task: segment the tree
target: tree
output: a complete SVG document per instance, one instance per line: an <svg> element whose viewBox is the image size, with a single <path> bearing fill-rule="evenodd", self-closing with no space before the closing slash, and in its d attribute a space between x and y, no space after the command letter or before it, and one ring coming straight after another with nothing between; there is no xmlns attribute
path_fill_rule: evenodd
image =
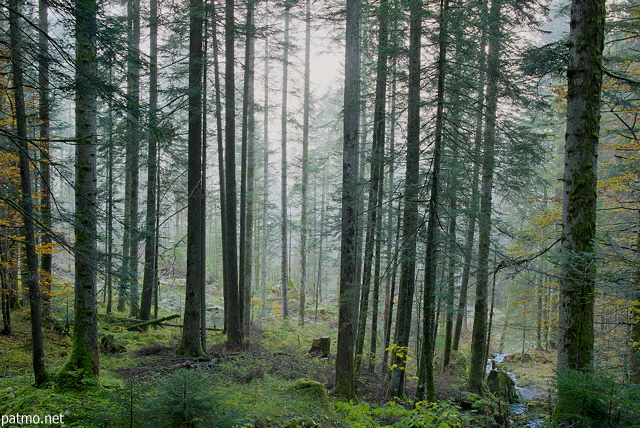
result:
<svg viewBox="0 0 640 428"><path fill-rule="evenodd" d="M254 0L247 0L245 59L245 68L243 90L241 176L240 209L240 285L241 302L243 318L243 326L245 334L249 334L249 326L251 318L251 289L253 258L254 177L255 173L255 155L254 86L255 47Z"/></svg>
<svg viewBox="0 0 640 428"><path fill-rule="evenodd" d="M356 250L357 196L356 191L358 184L358 135L360 104L360 40L361 4L359 0L347 0L346 16L345 79L343 121L343 161L341 237L340 252L341 256L340 267L338 338L336 361L336 393L342 399L352 399L356 396L355 381L355 366L353 347L355 340L358 306L358 292L356 272Z"/></svg>
<svg viewBox="0 0 640 428"><path fill-rule="evenodd" d="M366 234L364 250L358 331L356 346L356 368L360 367L365 338L366 325L369 309L369 292L372 280L379 296L379 277L372 274L372 265L374 253L374 246L379 239L380 231L378 219L381 215L380 208L384 183L384 157L387 73L388 41L388 34L387 23L389 11L389 3L383 0L379 6L378 15L378 43L374 108L372 149L366 227ZM372 318L377 316L377 295L375 297L376 302L372 311ZM376 336L373 329L372 337ZM376 261L379 265L379 256Z"/></svg>
<svg viewBox="0 0 640 428"><path fill-rule="evenodd" d="M288 112L287 106L288 90L288 77L290 44L289 40L290 26L290 16L291 0L285 0L284 21L283 60L281 131L281 251L281 282L282 304L282 315L284 320L289 317L288 302L288 282L289 278L288 253L288 218L287 176L287 134Z"/></svg>
<svg viewBox="0 0 640 428"><path fill-rule="evenodd" d="M311 1L306 0L305 23L305 53L304 76L303 113L302 158L301 208L300 229L300 254L301 258L300 265L299 320L300 325L304 325L305 320L306 285L307 277L307 215L308 217L307 197L309 177L309 156L308 152L309 140L310 91L310 58L311 50L310 46L311 42Z"/></svg>
<svg viewBox="0 0 640 428"><path fill-rule="evenodd" d="M595 288L595 257L597 154L600 125L600 95L602 83L602 55L604 43L605 4L603 0L588 1L582 0L573 0L571 10L568 65L567 113L562 221L562 269L560 277L558 357L558 371L577 370L588 370L592 367L594 334L593 327Z"/></svg>
<svg viewBox="0 0 640 428"><path fill-rule="evenodd" d="M57 375L58 382L63 385L76 388L88 386L97 382L99 371L96 270L97 242L97 188L96 183L97 171L96 164L97 72L96 43L98 6L96 0L77 0L75 7L76 62L75 86L76 94L75 123L76 131L75 154L75 210L74 223L75 243L74 247L75 261L74 323L72 341L72 349L69 358Z"/></svg>
<svg viewBox="0 0 640 428"><path fill-rule="evenodd" d="M36 250L36 234L33 200L30 153L29 148L23 78L25 62L23 56L23 36L19 18L20 14L20 4L18 0L10 0L9 5L10 44L13 85L14 87L15 137L14 141L19 151L20 186L21 193L19 205L22 216L23 241L25 254L25 265L22 271L22 281L28 290L29 296L32 349L32 364L34 372L35 385L39 387L47 380L44 357L44 346L42 330L41 296L38 269L38 262Z"/></svg>
<svg viewBox="0 0 640 428"><path fill-rule="evenodd" d="M478 250L478 262L475 306L468 383L469 388L476 393L482 393L484 381L487 331L489 263L492 205L493 179L495 160L495 148L497 120L497 110L499 94L499 84L498 80L500 63L500 52L501 46L500 29L502 0L492 0L489 13L488 26L487 81L485 126L483 140L480 202Z"/></svg>
<svg viewBox="0 0 640 428"><path fill-rule="evenodd" d="M202 312L201 301L204 297L203 288L204 281L202 233L201 222L205 221L201 199L203 197L202 180L202 92L203 46L203 0L190 0L189 17L189 59L188 140L188 186L187 263L191 268L187 270L184 318L184 324L181 342L177 352L190 356L199 356L204 353L201 335L201 320Z"/></svg>
<svg viewBox="0 0 640 428"><path fill-rule="evenodd" d="M38 22L39 32L38 38L39 52L38 78L39 96L39 104L38 108L40 124L39 130L40 150L42 154L41 171L41 206L42 224L45 229L41 242L44 249L40 259L41 281L43 285L42 300L42 316L47 319L50 315L50 309L52 273L52 255L51 248L53 244L52 233L51 191L51 178L49 140L50 142L50 89L49 80L50 70L48 31L48 5L46 0L39 0L39 18Z"/></svg>
<svg viewBox="0 0 640 428"><path fill-rule="evenodd" d="M409 87L407 113L407 145L404 202L404 209L402 227L401 267L398 297L395 337L394 344L399 352L392 353L391 375L388 390L389 396L398 397L404 393L404 379L410 333L415 283L416 259L416 241L418 225L419 173L420 139L420 61L422 25L422 0L410 0L409 5L410 10L409 23Z"/></svg>
<svg viewBox="0 0 640 428"><path fill-rule="evenodd" d="M235 72L234 67L235 49L234 0L226 0L225 7L225 187L225 206L226 252L228 257L227 272L228 297L227 336L229 344L240 344L243 340L243 333L238 274L237 248L236 193L235 162Z"/></svg>
<svg viewBox="0 0 640 428"><path fill-rule="evenodd" d="M431 402L435 402L435 388L433 376L433 355L435 348L435 294L437 285L436 266L436 259L438 243L437 231L438 215L440 200L440 173L443 148L443 142L445 83L445 68L447 51L449 0L441 0L440 7L439 52L437 70L438 75L437 88L436 122L430 184L430 196L428 208L428 220L426 234L425 271L423 306L423 333L422 347L418 377L418 387L415 398L421 402L424 398Z"/></svg>
<svg viewBox="0 0 640 428"><path fill-rule="evenodd" d="M130 316L138 316L139 303L138 284L138 242L139 168L140 136L140 7L140 0L128 0L127 25L127 91L126 96L127 118L127 133L125 167L125 179L123 256L121 292L119 298L118 310L122 311L125 307L124 293L127 289L129 294Z"/></svg>
<svg viewBox="0 0 640 428"><path fill-rule="evenodd" d="M158 148L159 131L158 122L158 12L158 0L151 0L149 23L150 30L149 75L149 124L147 170L147 190L145 232L145 257L142 294L140 310L140 319L145 320L150 319L152 299L154 288L157 287L155 266L157 257L156 248L156 224Z"/></svg>

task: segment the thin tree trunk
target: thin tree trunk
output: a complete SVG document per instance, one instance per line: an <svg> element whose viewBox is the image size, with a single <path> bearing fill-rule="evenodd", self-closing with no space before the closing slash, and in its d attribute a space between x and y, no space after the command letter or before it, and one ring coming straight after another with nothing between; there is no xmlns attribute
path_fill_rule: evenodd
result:
<svg viewBox="0 0 640 428"><path fill-rule="evenodd" d="M158 0L150 0L150 11L149 24L150 28L149 79L149 125L147 171L146 229L145 248L145 257L142 294L140 313L140 320L150 320L153 290L156 276L155 268L156 252L156 226L157 184L156 179L158 171L157 164L158 152L157 148L159 131L158 126L158 25Z"/></svg>
<svg viewBox="0 0 640 428"><path fill-rule="evenodd" d="M487 58L487 75L488 81L486 115L483 149L481 202L480 206L479 221L478 263L475 306L468 385L471 390L477 393L482 393L485 368L485 346L487 337L488 287L488 270L490 246L493 176L495 160L494 149L496 134L497 109L499 92L498 81L501 43L500 38L501 0L492 0L489 16L489 44Z"/></svg>
<svg viewBox="0 0 640 428"><path fill-rule="evenodd" d="M422 24L422 0L410 0L409 5L410 10L409 25L410 29L409 40L409 87L407 114L407 145L404 204L403 229L401 257L401 266L395 338L394 343L399 347L397 352L393 352L392 367L388 393L392 397L400 397L404 392L405 367L410 335L416 270L416 241L418 225L419 173L420 141L420 63Z"/></svg>
<svg viewBox="0 0 640 428"><path fill-rule="evenodd" d="M261 318L264 318L266 314L267 296L266 291L267 267L267 253L269 237L268 217L269 161L269 79L270 72L269 61L269 51L268 38L265 36L264 65L265 69L264 74L264 96L263 119L263 143L264 147L263 160L263 185L262 214L262 226L261 265L261 279L262 309ZM266 2L265 7L269 7Z"/></svg>
<svg viewBox="0 0 640 428"><path fill-rule="evenodd" d="M19 204L22 216L22 230L24 238L25 264L21 269L21 278L24 286L28 289L29 295L31 333L32 363L34 372L35 384L39 388L47 379L44 357L44 345L42 329L41 295L39 283L38 260L36 250L36 243L31 173L25 102L23 76L24 60L22 56L22 32L19 19L20 11L20 4L18 0L10 0L9 7L10 44L11 56L16 132L17 139L13 141L17 146L19 154L20 183L21 194Z"/></svg>
<svg viewBox="0 0 640 428"><path fill-rule="evenodd" d="M253 233L253 206L254 170L255 166L254 155L254 120L253 116L254 108L254 65L255 61L254 48L255 43L254 30L254 0L247 0L245 55L245 69L243 89L241 165L240 219L240 296L241 312L243 316L243 327L245 335L248 335L251 316L251 292Z"/></svg>
<svg viewBox="0 0 640 428"><path fill-rule="evenodd" d="M235 74L234 64L235 58L235 34L234 11L234 0L226 0L225 7L225 115L225 152L226 216L225 214L227 237L227 254L229 259L227 276L229 288L228 295L229 313L227 321L227 339L230 344L235 345L243 342L242 316L241 312L238 276L237 246L238 246L236 230L237 225L236 214L237 205L236 200L235 156Z"/></svg>
<svg viewBox="0 0 640 428"><path fill-rule="evenodd" d="M40 124L39 128L40 148L42 159L40 164L41 184L42 189L41 194L40 208L42 219L42 224L45 229L41 242L45 250L41 256L40 264L42 288L42 314L43 318L51 317L52 253L52 239L51 184L50 161L50 101L49 68L48 15L48 5L46 0L39 0L39 34L38 38L39 50L39 116Z"/></svg>
<svg viewBox="0 0 640 428"><path fill-rule="evenodd" d="M281 257L281 282L282 304L282 316L284 320L289 317L288 304L288 234L287 205L288 201L287 194L287 132L288 112L287 108L288 86L289 48L290 2L286 0L284 15L285 21L283 48L283 63L282 98L281 129L281 248L282 252Z"/></svg>
<svg viewBox="0 0 640 428"><path fill-rule="evenodd" d="M640 282L640 266L636 270L636 295L631 310L632 319L631 320L632 324L631 329L631 342L630 375L630 381L635 384L640 384L640 324L639 320L640 314L640 288L638 285ZM638 214L637 225L638 229L636 233L636 249L640 251L640 211Z"/></svg>
<svg viewBox="0 0 640 428"><path fill-rule="evenodd" d="M129 295L130 316L134 317L138 316L139 301L138 284L138 238L139 172L140 126L140 0L128 0L128 38L127 61L127 138L125 167L126 171L125 186L126 190L125 201L125 226L128 230L128 241L126 247L127 253L123 254L126 265L125 278L126 276Z"/></svg>
<svg viewBox="0 0 640 428"><path fill-rule="evenodd" d="M356 227L357 221L357 199L356 191L358 184L358 136L360 105L360 42L361 4L359 0L347 0L346 18L345 77L344 104L342 206L342 221L339 302L338 337L336 364L336 388L337 396L345 400L353 399L356 395L355 374L355 364L353 352L357 325L358 299L358 290L356 273L357 253Z"/></svg>
<svg viewBox="0 0 640 428"><path fill-rule="evenodd" d="M475 127L474 146L472 157L472 171L471 196L467 213L468 221L465 236L463 268L461 279L460 291L453 338L452 349L457 351L459 347L463 324L466 326L466 318L469 282L473 256L474 240L479 199L480 154L481 154L485 103L486 34L483 29L478 53L479 57L479 70L476 119Z"/></svg>
<svg viewBox="0 0 640 428"><path fill-rule="evenodd" d="M301 271L300 276L299 311L299 324L304 327L305 319L306 289L307 273L307 226L308 206L307 199L309 175L309 157L308 153L309 139L310 92L310 64L311 22L311 0L306 0L305 23L305 55L304 78L303 111L302 160L301 206L301 216L300 225L301 229L300 248L300 254L301 258L300 267Z"/></svg>
<svg viewBox="0 0 640 428"><path fill-rule="evenodd" d="M229 256L227 252L226 207L226 190L224 142L222 119L221 84L220 79L219 53L217 32L216 17L212 17L212 35L213 51L214 73L214 87L216 111L215 111L217 134L218 169L219 175L220 209L221 222L222 254L224 317L224 325L223 330L227 332L228 316L230 311L229 302L229 290L231 286L228 281L229 276L228 271Z"/></svg>

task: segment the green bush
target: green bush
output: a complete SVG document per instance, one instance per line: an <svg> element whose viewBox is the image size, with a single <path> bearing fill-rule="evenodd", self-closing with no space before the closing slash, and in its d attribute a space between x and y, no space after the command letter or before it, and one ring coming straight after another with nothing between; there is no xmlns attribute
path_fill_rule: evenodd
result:
<svg viewBox="0 0 640 428"><path fill-rule="evenodd" d="M150 418L155 422L154 426L167 427L231 427L243 424L245 417L237 407L225 408L221 399L213 391L213 386L208 376L193 370L186 370L182 369L160 378L159 377L155 394L149 399Z"/></svg>
<svg viewBox="0 0 640 428"><path fill-rule="evenodd" d="M435 403L417 402L412 410L395 402L390 402L380 407L373 407L366 403L356 404L352 401L348 403L344 402L336 403L337 410L345 414L345 419L351 428L383 427L388 428L394 427L401 428L417 427L434 428L459 428L468 426L471 417L462 413L459 407L444 403Z"/></svg>
<svg viewBox="0 0 640 428"><path fill-rule="evenodd" d="M575 422L587 427L622 427L639 426L640 416L640 388L636 385L621 384L606 374L588 371L568 371L558 375L558 402L556 412L556 422Z"/></svg>

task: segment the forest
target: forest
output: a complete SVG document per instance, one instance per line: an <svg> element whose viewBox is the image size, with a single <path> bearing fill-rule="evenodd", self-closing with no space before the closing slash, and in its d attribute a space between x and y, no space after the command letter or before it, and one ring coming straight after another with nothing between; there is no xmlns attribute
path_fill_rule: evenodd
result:
<svg viewBox="0 0 640 428"><path fill-rule="evenodd" d="M162 427L633 427L640 419L640 1L633 0L0 0L0 426Z"/></svg>

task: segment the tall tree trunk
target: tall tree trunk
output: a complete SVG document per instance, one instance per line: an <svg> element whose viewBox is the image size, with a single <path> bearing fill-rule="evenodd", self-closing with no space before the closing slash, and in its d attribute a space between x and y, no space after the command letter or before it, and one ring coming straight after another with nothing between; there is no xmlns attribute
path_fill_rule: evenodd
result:
<svg viewBox="0 0 640 428"><path fill-rule="evenodd" d="M433 356L435 348L435 307L437 280L436 269L436 261L439 243L437 230L438 226L438 212L440 201L440 172L443 147L444 107L445 67L446 63L448 31L447 27L449 8L449 0L440 0L440 20L439 43L436 119L433 154L431 172L431 184L426 235L425 274L423 306L423 343L418 374L418 387L416 393L416 398L421 401L425 398L430 402L435 402L435 388L433 374Z"/></svg>
<svg viewBox="0 0 640 428"><path fill-rule="evenodd" d="M382 212L381 203L384 193L384 187L382 182L378 189L378 196L377 198L379 202L377 207L378 213L375 226L376 232L375 252L374 259L375 259L373 280L374 284L372 300L372 317L370 343L368 373L374 373L375 369L378 334L379 305L380 295L380 284L382 280L381 274L382 232ZM381 174L383 172L381 167Z"/></svg>
<svg viewBox="0 0 640 428"><path fill-rule="evenodd" d="M287 319L289 315L288 306L288 240L288 233L287 206L288 201L287 194L287 132L288 112L287 108L288 88L289 42L290 11L291 3L287 0L285 6L284 16L285 22L283 46L283 66L282 101L281 126L281 248L282 252L281 257L281 282L282 304L282 313L283 319Z"/></svg>
<svg viewBox="0 0 640 428"><path fill-rule="evenodd" d="M97 245L97 185L96 149L97 137L97 50L96 46L98 5L95 0L77 0L75 6L76 51L76 67L75 82L76 94L75 125L76 129L75 158L75 210L74 225L75 243L74 247L75 259L74 325L71 355L56 377L58 383L76 388L86 387L97 382L99 373L98 330L96 297L97 293L96 273Z"/></svg>
<svg viewBox="0 0 640 428"><path fill-rule="evenodd" d="M254 0L247 0L245 56L245 69L243 90L241 169L240 216L240 296L241 312L243 316L243 328L246 336L249 332L249 327L251 316L251 292L253 233L253 208L254 170L255 166L254 155L254 120L253 116L254 110L254 65L255 61L254 48L255 44L254 29Z"/></svg>
<svg viewBox="0 0 640 428"><path fill-rule="evenodd" d="M489 15L488 39L489 43L487 58L487 75L488 83L486 99L487 100L482 160L482 186L479 219L478 266L477 273L476 296L474 311L474 321L472 335L471 354L468 383L470 389L478 394L482 392L485 369L485 347L487 336L488 294L488 270L490 246L493 176L495 160L494 149L496 134L497 109L499 90L498 78L499 74L501 42L500 38L501 0L492 0Z"/></svg>
<svg viewBox="0 0 640 428"><path fill-rule="evenodd" d="M391 67L393 77L391 89L391 108L389 120L390 125L389 130L389 144L390 144L388 165L387 196L388 201L387 214L387 243L386 254L387 264L385 277L385 297L384 324L382 370L386 373L388 364L388 353L387 349L390 345L395 291L395 281L397 270L397 260L400 223L400 215L401 209L399 203L396 211L398 218L394 226L394 210L393 197L395 190L394 186L395 158L395 138L396 116L396 91L397 83L396 70L397 58L394 54Z"/></svg>
<svg viewBox="0 0 640 428"><path fill-rule="evenodd" d="M455 292L456 251L457 245L456 239L457 227L457 170L450 175L449 181L450 205L450 217L448 221L448 255L447 290L445 300L446 305L445 310L445 336L443 358L443 367L449 366L450 361L453 336L453 323ZM457 158L457 147L452 156L452 160ZM453 147L457 146L454 143Z"/></svg>
<svg viewBox="0 0 640 428"><path fill-rule="evenodd" d="M378 15L378 45L376 71L376 81L374 107L372 152L367 213L365 246L363 263L359 317L356 346L356 372L360 367L364 345L369 302L369 292L372 280L372 267L374 251L374 245L379 232L377 218L380 214L381 193L378 189L383 189L384 165L385 124L388 44L388 36L387 23L389 11L387 1L383 0L379 6Z"/></svg>
<svg viewBox="0 0 640 428"><path fill-rule="evenodd" d="M309 157L308 153L309 139L310 92L310 60L311 28L311 0L306 0L305 21L305 54L304 77L303 112L302 159L301 207L301 216L300 225L301 229L300 248L300 270L299 315L299 324L304 327L305 319L306 290L307 274L307 226L308 206L307 199L309 176Z"/></svg>
<svg viewBox="0 0 640 428"><path fill-rule="evenodd" d="M266 314L267 296L266 290L267 270L267 253L269 237L268 217L269 173L269 78L270 74L269 59L269 50L268 37L265 37L264 58L264 96L263 119L263 143L264 147L263 160L263 179L262 218L262 228L261 263L261 276L262 311L261 315L263 319ZM268 6L267 1L264 6Z"/></svg>
<svg viewBox="0 0 640 428"><path fill-rule="evenodd" d="M597 155L600 126L600 95L602 83L602 58L606 9L604 0L572 0L569 41L566 142L565 147L562 247L562 270L560 276L558 358L557 367L559 372L570 370L588 370L592 367L594 335L593 326L595 291L595 258ZM562 400L563 391L558 391Z"/></svg>
<svg viewBox="0 0 640 428"><path fill-rule="evenodd" d="M150 0L150 10L149 25L150 29L149 78L149 132L148 139L147 182L145 256L142 295L140 313L140 320L150 320L152 299L156 275L155 268L156 252L155 254L157 236L155 232L156 226L157 183L156 179L158 171L157 164L157 151L159 133L158 124L158 16L158 0Z"/></svg>
<svg viewBox="0 0 640 428"><path fill-rule="evenodd" d="M106 185L107 189L106 208L106 241L105 245L106 249L106 275L105 282L107 302L106 305L106 313L111 315L113 302L113 251L114 247L113 242L114 177L114 144L113 140L114 128L114 112L113 103L110 99L108 102L107 127L107 166L107 181ZM113 62L109 62L109 85L113 85Z"/></svg>
<svg viewBox="0 0 640 428"><path fill-rule="evenodd" d="M130 315L134 317L138 316L139 301L138 284L138 244L139 234L138 230L139 180L140 123L140 8L140 0L128 0L128 25L127 74L127 135L125 168L126 172L125 185L126 192L125 197L125 227L128 232L128 241L125 246L126 254L123 254L123 264L126 260L125 278L127 278L127 284L129 295Z"/></svg>
<svg viewBox="0 0 640 428"><path fill-rule="evenodd" d="M225 7L225 148L225 186L226 209L225 220L228 262L227 266L229 310L227 321L227 338L229 343L233 345L242 343L243 339L242 319L238 276L237 248L238 244L236 230L237 226L236 213L237 206L236 197L235 154L235 73L234 65L235 57L235 43L234 0L226 0Z"/></svg>
<svg viewBox="0 0 640 428"><path fill-rule="evenodd" d="M191 267L187 271L184 307L184 323L181 342L176 352L189 356L198 356L203 355L201 332L201 304L204 278L202 266L203 251L201 222L205 221L201 200L202 196L202 86L203 54L203 0L190 0L189 9L189 55L188 128L188 186L187 190L188 200L187 223L187 265Z"/></svg>
<svg viewBox="0 0 640 428"><path fill-rule="evenodd" d="M320 225L319 233L318 250L317 271L314 297L315 301L315 314L314 319L317 324L318 310L318 305L322 298L323 274L324 227L326 209L325 208L325 192L326 186L324 180L323 180L321 192Z"/></svg>
<svg viewBox="0 0 640 428"><path fill-rule="evenodd" d="M14 104L16 131L17 138L14 142L17 146L19 154L19 162L21 193L19 204L22 216L22 228L24 239L25 263L21 268L23 285L28 289L29 295L32 350L32 364L34 372L35 384L39 388L47 379L44 357L44 346L42 328L41 297L38 270L38 260L36 250L36 233L34 217L32 186L29 149L23 79L24 61L22 54L22 30L20 26L20 4L18 0L10 0L9 4L10 48L11 53L12 75L14 90Z"/></svg>
<svg viewBox="0 0 640 428"><path fill-rule="evenodd" d="M419 181L420 133L420 65L422 22L422 0L410 0L409 5L410 10L409 25L409 69L407 119L407 147L406 164L403 225L401 257L401 267L399 287L395 338L394 342L402 352L395 352L392 356L392 367L388 393L392 397L400 397L404 391L404 382L406 361L411 328L413 301L415 287L416 255L416 241L418 225L418 203L420 186Z"/></svg>
<svg viewBox="0 0 640 428"><path fill-rule="evenodd" d="M51 187L50 158L50 105L49 64L48 19L48 5L46 0L39 0L39 34L38 38L39 50L39 76L38 80L39 92L39 116L40 124L39 128L40 148L42 160L40 164L41 178L41 208L42 224L45 229L41 242L47 250L42 253L40 263L42 290L42 316L47 319L51 314L52 257L51 248L53 243L52 236Z"/></svg>
<svg viewBox="0 0 640 428"><path fill-rule="evenodd" d="M465 236L463 268L461 279L460 291L453 337L452 350L458 350L463 326L466 317L468 290L473 256L474 240L479 199L480 154L481 155L485 102L486 48L486 34L483 29L478 53L479 59L479 71L478 84L477 105L472 166L471 198L467 210L468 221Z"/></svg>
<svg viewBox="0 0 640 428"><path fill-rule="evenodd" d="M358 299L358 292L356 272L357 248L356 238L358 169L358 137L360 102L360 45L361 5L360 0L347 0L346 16L345 77L343 131L343 162L341 238L341 248L338 333L336 364L336 391L339 398L349 400L356 396L355 373L355 364L353 352L357 325Z"/></svg>
<svg viewBox="0 0 640 428"><path fill-rule="evenodd" d="M214 81L215 107L216 126L219 181L220 204L222 252L223 288L224 312L224 331L227 332L228 317L230 311L228 294L230 288L228 271L229 255L227 252L226 207L226 183L224 145L224 140L222 120L222 111L221 90L218 41L217 32L217 20L215 16L212 19L212 41L213 47Z"/></svg>

